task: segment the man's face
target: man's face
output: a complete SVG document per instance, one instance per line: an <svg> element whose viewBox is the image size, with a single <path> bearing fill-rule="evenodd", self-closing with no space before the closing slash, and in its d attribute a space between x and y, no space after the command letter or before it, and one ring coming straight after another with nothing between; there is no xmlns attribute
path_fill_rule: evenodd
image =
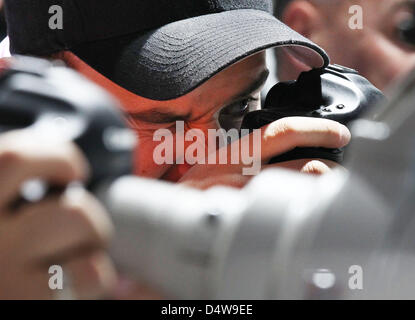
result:
<svg viewBox="0 0 415 320"><path fill-rule="evenodd" d="M260 53L250 57L224 70L191 92L177 99L166 101L156 101L143 98L123 89L96 72L70 53L66 53L62 58L72 67L76 69L111 93L120 100L129 123L136 132L139 138L139 144L135 158L135 173L143 177L159 178L172 181L178 181L191 166L186 164L176 165L158 165L153 162L153 151L161 142L153 141L154 133L159 129L169 129L175 137L176 121L183 121L185 126L185 132L191 129L199 129L206 133L208 129L219 129L219 119L239 121L248 111L260 108L260 91L268 75L268 71L265 66L265 53ZM184 150L193 142L186 142ZM177 154L180 159L184 154Z"/></svg>
<svg viewBox="0 0 415 320"><path fill-rule="evenodd" d="M408 45L401 39L398 28L401 23L410 17L411 13L410 1L404 0L365 0L357 1L341 0L339 5L324 9L324 4L319 5L321 10L325 11L325 21L319 31L312 34L310 38L327 50L333 62L355 68L379 88L384 89L397 79L406 75L415 65L415 47ZM363 10L363 30L354 30L349 27L349 21L352 16L349 12L350 5L359 4Z"/></svg>

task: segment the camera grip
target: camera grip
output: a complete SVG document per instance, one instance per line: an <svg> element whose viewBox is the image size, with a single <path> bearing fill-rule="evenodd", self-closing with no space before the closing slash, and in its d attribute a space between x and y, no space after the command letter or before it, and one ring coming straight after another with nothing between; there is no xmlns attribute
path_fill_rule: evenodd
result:
<svg viewBox="0 0 415 320"><path fill-rule="evenodd" d="M384 95L367 80L354 70L338 65L332 65L323 69L316 69L302 73L296 81L282 82L276 84L269 92L266 98L264 109L248 113L245 117L242 124L242 129L257 129L277 120L287 117L311 117L332 120L346 125L368 113L373 107L384 100ZM271 163L275 163L301 159L324 159L342 163L345 149L331 149L315 147L308 148L296 148L282 155L272 158Z"/></svg>
<svg viewBox="0 0 415 320"><path fill-rule="evenodd" d="M339 163L343 161L344 150L342 149L315 148L311 147L305 148L296 148L292 150L281 155L275 157L270 160L269 164L272 164L301 159L323 159L328 160Z"/></svg>

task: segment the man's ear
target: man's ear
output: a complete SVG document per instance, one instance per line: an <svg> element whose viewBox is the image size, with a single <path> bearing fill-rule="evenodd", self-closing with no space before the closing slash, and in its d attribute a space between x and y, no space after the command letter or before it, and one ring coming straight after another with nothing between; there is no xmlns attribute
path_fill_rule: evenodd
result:
<svg viewBox="0 0 415 320"><path fill-rule="evenodd" d="M323 18L321 14L314 4L309 1L303 0L294 0L288 4L283 13L282 18L282 22L283 22L297 32L308 38L312 38L314 32L315 32L322 26Z"/></svg>

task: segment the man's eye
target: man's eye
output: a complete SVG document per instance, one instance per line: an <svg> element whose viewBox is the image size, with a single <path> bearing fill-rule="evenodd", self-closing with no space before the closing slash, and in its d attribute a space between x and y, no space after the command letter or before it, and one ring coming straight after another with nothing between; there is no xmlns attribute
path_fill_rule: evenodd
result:
<svg viewBox="0 0 415 320"><path fill-rule="evenodd" d="M234 128L239 130L241 126L244 116L251 111L258 109L260 99L258 94L258 97L256 98L251 97L237 102L227 106L223 108L220 112L218 120L219 120L219 124L223 129L227 130L234 129Z"/></svg>
<svg viewBox="0 0 415 320"><path fill-rule="evenodd" d="M257 100L250 98L243 100L232 104L224 108L221 112L222 115L236 116L241 115L249 111L251 102L255 101Z"/></svg>

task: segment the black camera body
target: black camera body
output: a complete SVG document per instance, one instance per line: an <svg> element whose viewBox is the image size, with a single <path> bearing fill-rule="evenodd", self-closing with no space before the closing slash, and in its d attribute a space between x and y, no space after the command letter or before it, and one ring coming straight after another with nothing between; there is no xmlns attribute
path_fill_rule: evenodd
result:
<svg viewBox="0 0 415 320"><path fill-rule="evenodd" d="M385 99L384 95L365 78L352 69L337 65L330 65L326 68L313 70L301 73L297 81L283 82L278 83L271 89L266 98L264 108L247 114L242 123L242 129L257 129L282 118L299 116L320 118L333 120L346 125L362 116L378 103ZM272 159L270 163L274 163L300 159L325 159L337 162L342 162L344 153L342 149L308 148L296 148L291 151Z"/></svg>

